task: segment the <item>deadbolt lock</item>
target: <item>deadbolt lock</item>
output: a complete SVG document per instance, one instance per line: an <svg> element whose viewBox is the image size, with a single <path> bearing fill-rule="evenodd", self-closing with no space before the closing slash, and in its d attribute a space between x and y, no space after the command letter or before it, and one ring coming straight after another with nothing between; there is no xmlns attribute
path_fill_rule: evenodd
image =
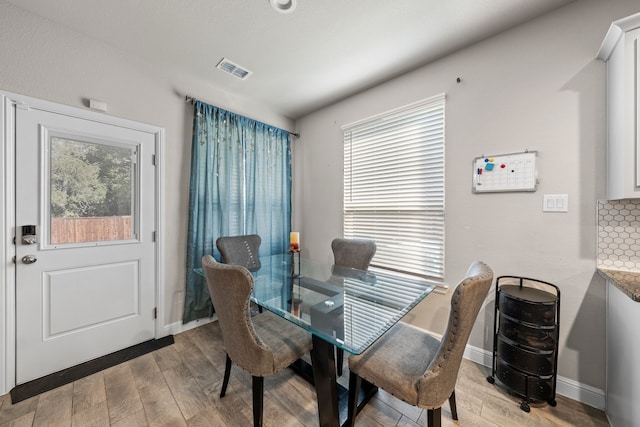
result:
<svg viewBox="0 0 640 427"><path fill-rule="evenodd" d="M23 226L22 227L22 243L25 244L35 244L37 243L37 239L36 226L34 225L25 225Z"/></svg>

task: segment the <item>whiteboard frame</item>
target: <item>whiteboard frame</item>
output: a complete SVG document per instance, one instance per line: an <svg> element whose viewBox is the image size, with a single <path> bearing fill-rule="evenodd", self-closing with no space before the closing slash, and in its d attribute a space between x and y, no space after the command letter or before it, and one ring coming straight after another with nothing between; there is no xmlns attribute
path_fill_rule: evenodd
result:
<svg viewBox="0 0 640 427"><path fill-rule="evenodd" d="M536 151L530 151L526 150L523 152L519 152L494 155L484 155L474 158L472 162L472 190L474 194L491 193L518 192L536 192L538 181L537 160L538 156ZM508 157L520 156L521 155L533 155L534 167L534 174L532 186L512 188L494 188L487 190L480 188L477 170L477 163L487 158L491 158L498 159ZM500 160L495 160L493 164L499 164Z"/></svg>

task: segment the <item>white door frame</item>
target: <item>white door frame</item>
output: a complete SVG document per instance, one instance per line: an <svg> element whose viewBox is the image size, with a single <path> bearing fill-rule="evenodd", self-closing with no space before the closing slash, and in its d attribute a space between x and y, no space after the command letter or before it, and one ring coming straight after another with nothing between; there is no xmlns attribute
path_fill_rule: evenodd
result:
<svg viewBox="0 0 640 427"><path fill-rule="evenodd" d="M16 346L15 277L16 271L13 259L15 255L15 246L13 242L16 227L15 208L15 105L24 105L79 118L124 127L154 134L156 147L155 186L156 237L155 258L155 286L157 314L155 321L155 339L169 334L163 326L164 312L164 249L163 245L164 229L164 201L163 197L164 183L164 129L159 127L110 116L105 114L37 99L8 92L0 91L0 177L1 181L0 190L0 235L1 239L0 254L4 264L0 278L0 395L8 393L16 384Z"/></svg>

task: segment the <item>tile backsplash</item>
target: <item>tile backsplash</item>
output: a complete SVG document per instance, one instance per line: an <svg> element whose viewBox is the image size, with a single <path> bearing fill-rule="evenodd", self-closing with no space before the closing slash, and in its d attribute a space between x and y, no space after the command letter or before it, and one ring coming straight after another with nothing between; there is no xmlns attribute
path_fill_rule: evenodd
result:
<svg viewBox="0 0 640 427"><path fill-rule="evenodd" d="M601 268L640 272L640 200L628 199L613 201L599 201L597 209L598 221L597 256L597 267Z"/></svg>

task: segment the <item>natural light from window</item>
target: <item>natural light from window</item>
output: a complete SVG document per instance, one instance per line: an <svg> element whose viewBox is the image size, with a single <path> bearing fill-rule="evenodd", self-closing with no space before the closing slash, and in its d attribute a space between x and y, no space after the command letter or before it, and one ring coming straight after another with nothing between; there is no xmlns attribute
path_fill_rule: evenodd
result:
<svg viewBox="0 0 640 427"><path fill-rule="evenodd" d="M445 96L440 95L344 127L344 234L346 238L364 238L376 240L377 250L371 265L377 267L442 281L444 277L444 118Z"/></svg>

